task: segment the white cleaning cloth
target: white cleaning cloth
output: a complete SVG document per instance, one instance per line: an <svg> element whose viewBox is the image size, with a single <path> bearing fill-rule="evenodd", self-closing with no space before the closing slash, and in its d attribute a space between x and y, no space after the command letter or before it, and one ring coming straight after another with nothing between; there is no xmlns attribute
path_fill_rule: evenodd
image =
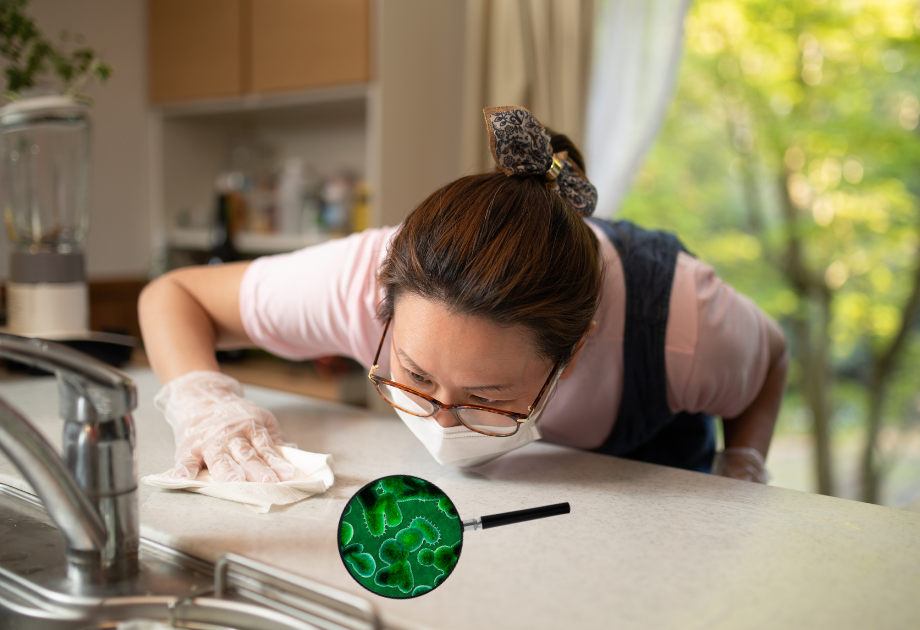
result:
<svg viewBox="0 0 920 630"><path fill-rule="evenodd" d="M222 499L246 504L258 513L267 513L273 505L285 505L297 502L316 494L322 493L332 486L334 477L331 467L333 460L331 455L308 452L288 447L282 446L279 451L285 459L304 473L304 478L295 480L273 483L245 482L218 483L213 481L207 469L201 469L194 480L172 477L162 474L145 476L141 479L145 484L166 489L191 491Z"/></svg>

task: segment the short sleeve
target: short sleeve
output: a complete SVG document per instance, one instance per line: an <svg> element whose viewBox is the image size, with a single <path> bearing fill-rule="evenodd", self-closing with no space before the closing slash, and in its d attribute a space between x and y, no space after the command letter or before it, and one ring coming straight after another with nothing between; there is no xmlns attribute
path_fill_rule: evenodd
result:
<svg viewBox="0 0 920 630"><path fill-rule="evenodd" d="M667 344L666 360L668 364L669 403L673 411L702 412L731 419L744 411L758 395L768 372L770 355L767 317L752 300L721 280L711 266L683 254L675 278L668 329L669 336L673 336L674 345ZM681 316L681 310L688 315L672 327L672 318ZM696 326L694 331L682 330L689 323ZM688 342L692 342L692 352L686 352Z"/></svg>
<svg viewBox="0 0 920 630"><path fill-rule="evenodd" d="M244 274L239 295L242 323L250 339L259 347L284 358L302 360L331 355L349 356L366 366L371 364L382 334L382 324L375 319L376 308L383 296L376 283L376 273L385 258L387 246L397 228L387 228L369 230L286 254L263 257L253 261Z"/></svg>

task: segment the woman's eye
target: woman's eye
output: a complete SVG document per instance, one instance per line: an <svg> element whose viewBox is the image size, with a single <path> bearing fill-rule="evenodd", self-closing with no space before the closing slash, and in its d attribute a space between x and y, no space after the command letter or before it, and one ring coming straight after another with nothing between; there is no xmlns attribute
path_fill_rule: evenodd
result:
<svg viewBox="0 0 920 630"><path fill-rule="evenodd" d="M499 401L492 399L483 398L478 396L471 396L471 397L475 403L488 406L495 406Z"/></svg>
<svg viewBox="0 0 920 630"><path fill-rule="evenodd" d="M418 384L425 384L429 382L426 378L420 375L406 369L406 373L407 373L411 380Z"/></svg>

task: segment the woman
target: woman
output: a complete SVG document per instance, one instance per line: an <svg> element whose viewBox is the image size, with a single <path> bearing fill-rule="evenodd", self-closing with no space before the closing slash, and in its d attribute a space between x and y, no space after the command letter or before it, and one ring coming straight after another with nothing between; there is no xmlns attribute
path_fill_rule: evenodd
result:
<svg viewBox="0 0 920 630"><path fill-rule="evenodd" d="M433 193L397 228L376 229L296 252L228 266L180 269L155 281L143 292L139 308L145 344L154 370L165 386L156 399L178 437L174 476L194 478L204 465L218 481L279 481L298 474L275 450L284 440L274 416L243 398L240 384L219 372L214 347L258 346L285 358L302 359L334 354L351 356L367 366L378 390L439 463L474 467L535 439L708 473L715 449L712 416L722 415L726 447L719 466L723 475L765 482L764 462L785 386L787 357L782 330L752 303L716 278L711 268L688 254L673 235L590 218L597 194L585 177L581 154L565 136L548 133L523 107L485 109L492 153L500 170L462 178Z"/></svg>

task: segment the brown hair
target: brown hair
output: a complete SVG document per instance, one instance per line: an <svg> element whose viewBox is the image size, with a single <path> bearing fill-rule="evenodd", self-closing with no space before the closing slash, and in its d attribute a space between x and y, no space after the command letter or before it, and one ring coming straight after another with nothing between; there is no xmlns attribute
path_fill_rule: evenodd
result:
<svg viewBox="0 0 920 630"><path fill-rule="evenodd" d="M500 326L523 325L531 331L537 353L551 362L569 360L577 343L587 332L599 302L603 276L599 263L599 245L590 227L551 188L543 176L511 176L498 171L463 177L434 192L409 215L392 242L376 279L386 294L376 313L381 322L392 317L397 298L406 292L443 303L451 312L482 317ZM553 152L568 150L570 158L583 170L580 152L566 136L552 134Z"/></svg>

